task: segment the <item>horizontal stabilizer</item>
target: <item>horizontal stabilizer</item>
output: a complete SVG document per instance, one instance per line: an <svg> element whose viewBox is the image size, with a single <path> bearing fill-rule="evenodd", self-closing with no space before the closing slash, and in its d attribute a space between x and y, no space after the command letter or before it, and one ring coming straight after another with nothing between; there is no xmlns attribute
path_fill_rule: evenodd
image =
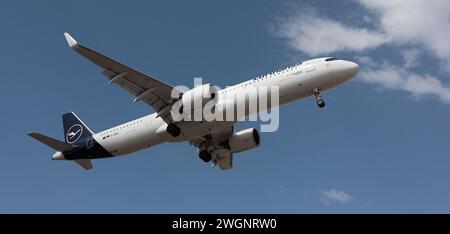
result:
<svg viewBox="0 0 450 234"><path fill-rule="evenodd" d="M87 170L92 169L93 167L91 161L88 159L78 159L80 160L75 160L76 164L77 163L82 167Z"/></svg>
<svg viewBox="0 0 450 234"><path fill-rule="evenodd" d="M70 144L63 142L47 136L35 132L31 132L33 133L26 134L33 138L39 141L56 150L61 152L68 151L74 149L74 147Z"/></svg>

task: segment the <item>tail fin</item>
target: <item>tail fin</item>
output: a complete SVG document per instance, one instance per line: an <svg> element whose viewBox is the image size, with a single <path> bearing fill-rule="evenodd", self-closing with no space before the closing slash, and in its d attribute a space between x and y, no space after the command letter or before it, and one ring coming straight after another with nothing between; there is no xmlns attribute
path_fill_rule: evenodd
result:
<svg viewBox="0 0 450 234"><path fill-rule="evenodd" d="M64 131L65 141L70 144L75 144L75 145L79 142L92 135L93 135L93 132L72 112L71 112L64 114L62 117L63 121Z"/></svg>

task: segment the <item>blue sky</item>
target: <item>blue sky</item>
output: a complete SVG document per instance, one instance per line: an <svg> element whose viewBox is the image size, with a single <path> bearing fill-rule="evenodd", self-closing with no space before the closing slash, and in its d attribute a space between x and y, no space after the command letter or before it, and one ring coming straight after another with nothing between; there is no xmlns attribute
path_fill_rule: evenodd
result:
<svg viewBox="0 0 450 234"><path fill-rule="evenodd" d="M348 1L298 1L292 2L270 1L137 1L131 2L105 1L3 1L0 5L0 55L2 83L0 87L3 130L0 158L0 212L52 213L56 212L121 213L267 213L335 213L450 212L450 148L449 139L450 93L448 83L450 47L445 43L450 7L445 1L434 1L423 7L415 0L402 5L400 1ZM100 69L72 51L62 36L66 30L83 43L144 72L149 73L172 85L193 85L193 76L199 76L222 87L240 82L302 60L320 56L331 55L361 63L361 71L352 81L323 95L328 107L319 111L311 97L280 108L280 129L274 133L263 133L261 147L235 156L233 169L226 172L208 166L198 158L196 149L186 143L166 144L124 157L94 161L94 169L88 172L71 162L51 161L52 150L24 135L34 130L63 140L61 115L69 111L75 111L94 132L152 113L152 109L142 103L132 104L133 97L116 86L109 86ZM257 122L240 123L237 128L258 127Z"/></svg>

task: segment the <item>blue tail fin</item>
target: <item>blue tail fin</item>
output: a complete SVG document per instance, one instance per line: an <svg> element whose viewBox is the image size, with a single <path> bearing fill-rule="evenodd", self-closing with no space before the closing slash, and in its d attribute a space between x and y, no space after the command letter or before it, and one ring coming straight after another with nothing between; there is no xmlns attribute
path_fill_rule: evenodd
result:
<svg viewBox="0 0 450 234"><path fill-rule="evenodd" d="M77 143L82 142L92 135L93 135L93 132L72 112L68 112L70 113L67 113L62 116L63 120L64 131L65 141L70 144L74 144L76 145Z"/></svg>

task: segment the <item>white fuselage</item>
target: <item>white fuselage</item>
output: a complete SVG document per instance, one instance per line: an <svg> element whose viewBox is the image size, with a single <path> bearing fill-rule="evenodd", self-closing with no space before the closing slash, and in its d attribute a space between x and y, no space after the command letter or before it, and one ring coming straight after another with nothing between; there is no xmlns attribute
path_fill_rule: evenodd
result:
<svg viewBox="0 0 450 234"><path fill-rule="evenodd" d="M358 72L358 65L352 62L341 60L326 61L326 57L317 59L309 60L300 64L260 77L235 85L219 91L219 102L217 106L226 106L226 103L231 101L222 96L233 93L245 92L246 89L262 86L268 87L275 86L279 86L279 106L312 95L314 89L325 91L334 87L352 78ZM117 156L126 154L157 145L166 142L174 142L190 140L200 136L207 135L211 129L206 122L202 128L188 129L189 124L178 123L182 130L182 134L175 138L165 135L157 134L157 131L167 125L156 113L144 117L128 122L93 135L94 139L108 151L113 155ZM215 129L235 124L235 122L224 122L222 125L216 121L209 124L214 126ZM245 99L231 99L232 102L247 102L252 100ZM256 109L257 112L264 111L263 109ZM252 114L249 110L245 113Z"/></svg>

